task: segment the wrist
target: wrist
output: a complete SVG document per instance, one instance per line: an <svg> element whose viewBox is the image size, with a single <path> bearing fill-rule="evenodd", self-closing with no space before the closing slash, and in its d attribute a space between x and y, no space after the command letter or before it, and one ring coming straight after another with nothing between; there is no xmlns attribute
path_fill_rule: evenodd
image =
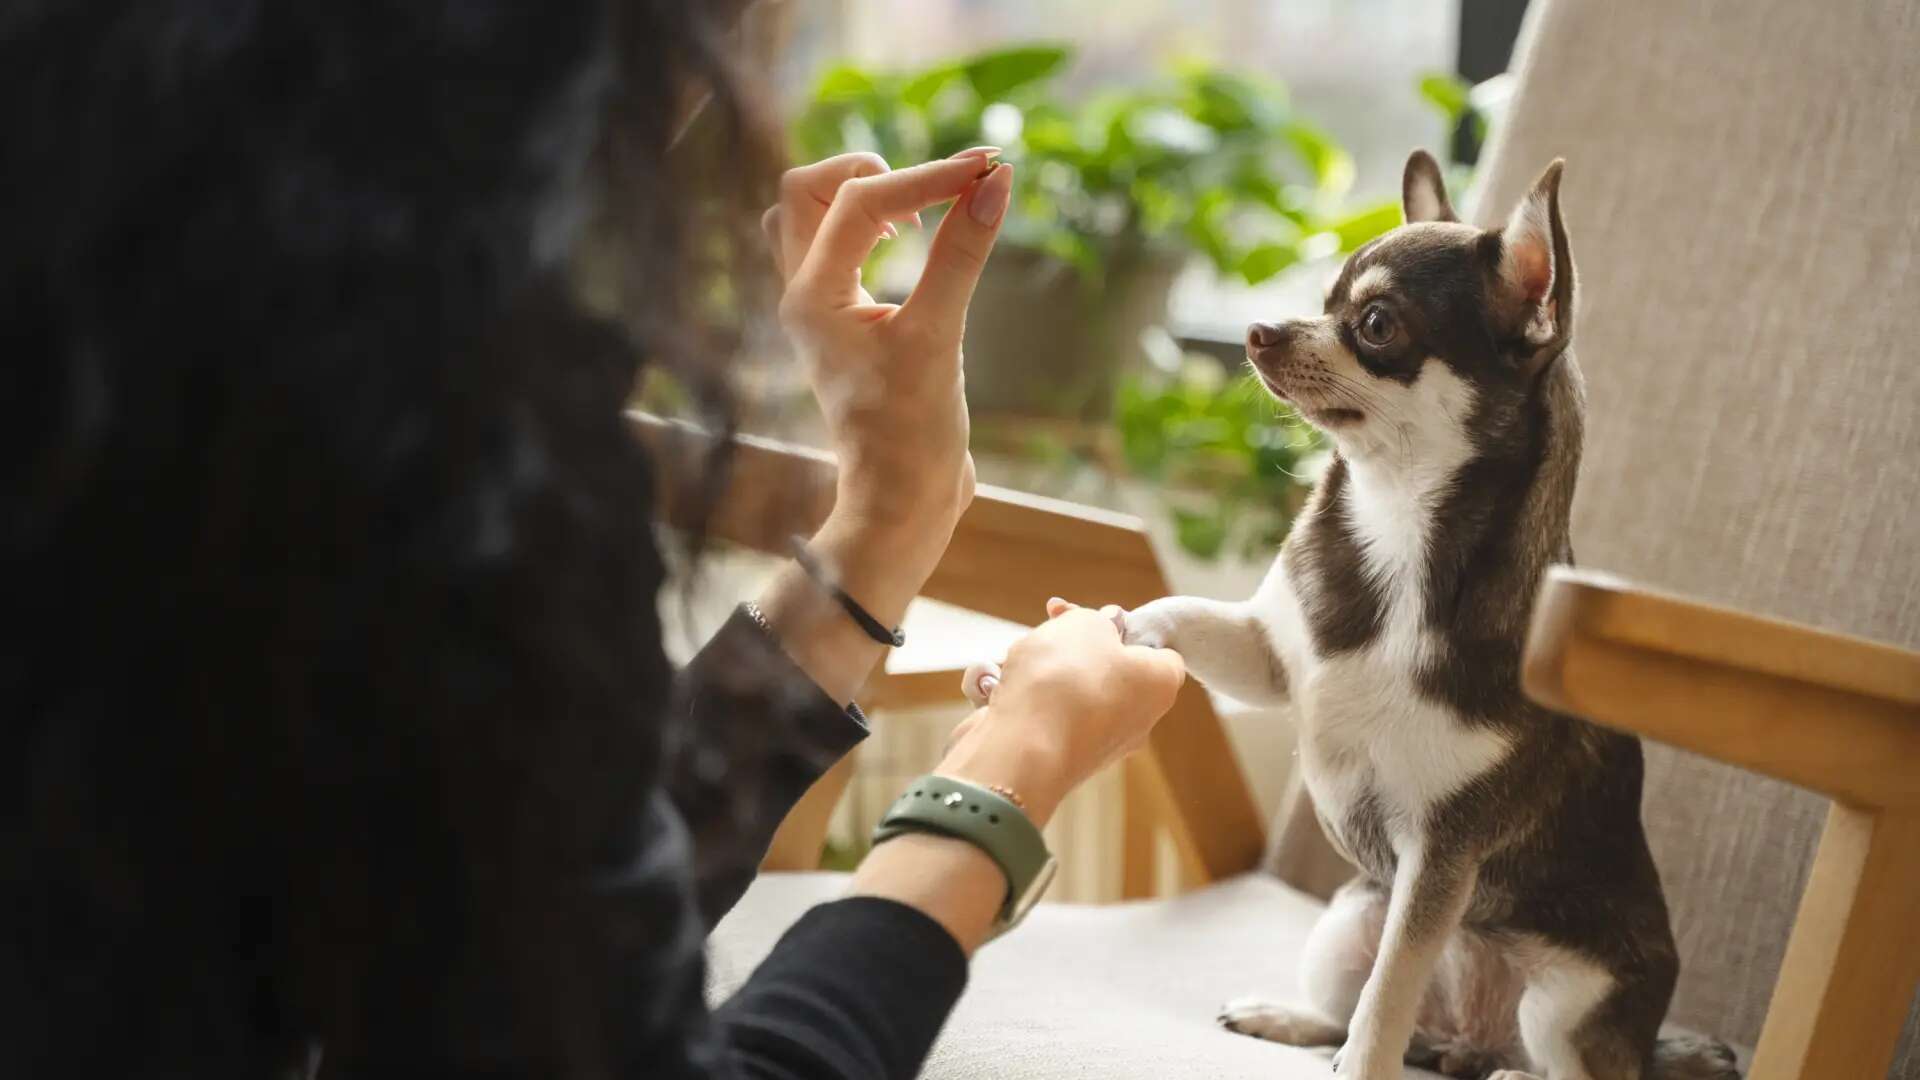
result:
<svg viewBox="0 0 1920 1080"><path fill-rule="evenodd" d="M1074 785L1065 754L1038 733L1034 725L995 715L991 706L981 710L966 735L952 746L934 771L938 774L993 789L1016 803L1036 826L1044 829Z"/></svg>
<svg viewBox="0 0 1920 1080"><path fill-rule="evenodd" d="M1007 878L1001 868L983 850L965 840L928 833L914 833L896 837L872 849L855 874L849 894L882 897L912 906L939 922L970 956L984 942L1006 896Z"/></svg>
<svg viewBox="0 0 1920 1080"><path fill-rule="evenodd" d="M864 533L871 533L890 543L908 543L943 551L975 491L974 471L970 455L962 456L960 467L950 466L905 468L894 459L861 465L857 455L842 454L834 515Z"/></svg>
<svg viewBox="0 0 1920 1080"><path fill-rule="evenodd" d="M962 509L948 501L905 497L883 500L847 496L842 494L821 531L823 536L832 533L862 547L891 553L898 551L913 555L929 562L937 562L952 537Z"/></svg>
<svg viewBox="0 0 1920 1080"><path fill-rule="evenodd" d="M844 586L858 601L868 603L856 583L869 593L910 599L917 595L941 559L952 536L953 523L936 517L910 515L884 516L865 508L836 508L810 543L813 549L836 565Z"/></svg>

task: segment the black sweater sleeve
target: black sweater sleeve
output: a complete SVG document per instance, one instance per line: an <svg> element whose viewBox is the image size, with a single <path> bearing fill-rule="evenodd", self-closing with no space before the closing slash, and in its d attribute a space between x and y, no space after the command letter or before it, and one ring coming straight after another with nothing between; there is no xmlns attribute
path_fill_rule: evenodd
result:
<svg viewBox="0 0 1920 1080"><path fill-rule="evenodd" d="M842 708L828 697L745 613L736 613L681 673L676 706L680 714L669 728L667 789L693 837L695 891L701 916L709 930L749 886L780 822L811 785L865 737L869 729L857 707Z"/></svg>
<svg viewBox="0 0 1920 1080"><path fill-rule="evenodd" d="M856 896L820 906L807 913L788 931L746 985L714 1014L715 1029L727 1046L737 1075L758 1078L904 1078L916 1075L941 1027L965 986L968 970L965 955L948 932L924 913L896 901Z"/></svg>
<svg viewBox="0 0 1920 1080"><path fill-rule="evenodd" d="M696 912L687 856L688 835L671 803L655 792L629 862L598 879L600 900L620 910L652 910L659 916L652 933L614 936L596 961L606 967L606 985L625 998L610 1029L622 1046L616 1075L661 1080L906 1080L917 1075L944 1021L964 988L968 973L967 957L949 933L925 913L895 901L865 896L818 905L795 922L733 998L710 1012L705 999L704 929ZM501 1075L534 1076L514 1067Z"/></svg>

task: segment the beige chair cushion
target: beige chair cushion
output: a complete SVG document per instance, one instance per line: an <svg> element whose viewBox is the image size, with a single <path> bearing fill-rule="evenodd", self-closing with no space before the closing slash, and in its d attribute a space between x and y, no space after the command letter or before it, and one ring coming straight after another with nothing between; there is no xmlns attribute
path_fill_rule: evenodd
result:
<svg viewBox="0 0 1920 1080"><path fill-rule="evenodd" d="M937 1044L924 1075L935 1080L1060 1080L1082 1077L1104 1080L1327 1080L1331 1053L1294 1049L1225 1032L1213 1021L1223 1001L1246 994L1290 996L1296 984L1296 961L1322 904L1264 875L1249 875L1169 900L1100 906L1042 904L1014 934L983 949L975 961L970 985ZM843 874L765 874L716 930L710 942L709 994L716 1002L735 990L804 909L845 892ZM1434 1074L1409 1069L1408 1078L1430 1078Z"/></svg>
<svg viewBox="0 0 1920 1080"><path fill-rule="evenodd" d="M1301 1050L1225 1032L1213 1022L1221 1003L1241 995L1293 998L1300 953L1323 904L1265 874L1255 873L1166 900L1100 905L1043 904L1009 937L982 950L975 959L969 986L935 1046L923 1077L940 1080L1331 1080L1331 1050ZM709 939L708 999L717 1004L739 987L789 926L810 906L844 895L848 876L835 873L763 874ZM1405 1080L1438 1080L1430 1071L1407 1068ZM1744 1071L1749 1049L1736 1047Z"/></svg>

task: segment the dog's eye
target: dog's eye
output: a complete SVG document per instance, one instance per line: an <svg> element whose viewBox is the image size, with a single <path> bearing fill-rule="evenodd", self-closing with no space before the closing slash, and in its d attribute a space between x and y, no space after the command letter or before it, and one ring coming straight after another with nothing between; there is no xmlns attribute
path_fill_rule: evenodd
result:
<svg viewBox="0 0 1920 1080"><path fill-rule="evenodd" d="M1383 305L1375 304L1368 307L1362 315L1358 328L1360 337L1369 345L1378 348L1390 344L1397 335L1397 325L1391 314Z"/></svg>

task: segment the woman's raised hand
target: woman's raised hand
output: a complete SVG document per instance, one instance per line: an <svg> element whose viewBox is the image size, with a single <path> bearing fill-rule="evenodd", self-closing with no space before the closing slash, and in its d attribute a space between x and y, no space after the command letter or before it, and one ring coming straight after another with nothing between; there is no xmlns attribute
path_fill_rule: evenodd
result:
<svg viewBox="0 0 1920 1080"><path fill-rule="evenodd" d="M943 160L893 171L875 154L847 154L788 171L782 179L780 201L762 220L786 285L781 318L799 346L841 464L836 515L857 529L886 535L890 557L933 566L974 489L960 349L968 304L1004 217L1011 189L1011 167L993 164L994 148L977 148ZM879 240L894 234L896 221L918 221L918 210L956 199L933 240L924 272L910 296L901 304L876 303L861 283L860 268Z"/></svg>
<svg viewBox="0 0 1920 1080"><path fill-rule="evenodd" d="M895 627L940 560L975 487L960 353L967 308L1005 213L1011 190L1010 167L991 165L996 149L980 148L943 160L893 171L875 154L848 154L792 170L782 178L780 203L762 219L776 263L787 285L780 312L801 353L839 460L837 500L832 513L811 541L814 556L877 621ZM762 614L793 660L836 700L848 701L870 675L881 649L809 576L790 563L759 598ZM901 305L876 303L862 286L859 268L883 236L895 235L894 221L917 221L919 210L954 200L931 245L926 268L911 295Z"/></svg>

